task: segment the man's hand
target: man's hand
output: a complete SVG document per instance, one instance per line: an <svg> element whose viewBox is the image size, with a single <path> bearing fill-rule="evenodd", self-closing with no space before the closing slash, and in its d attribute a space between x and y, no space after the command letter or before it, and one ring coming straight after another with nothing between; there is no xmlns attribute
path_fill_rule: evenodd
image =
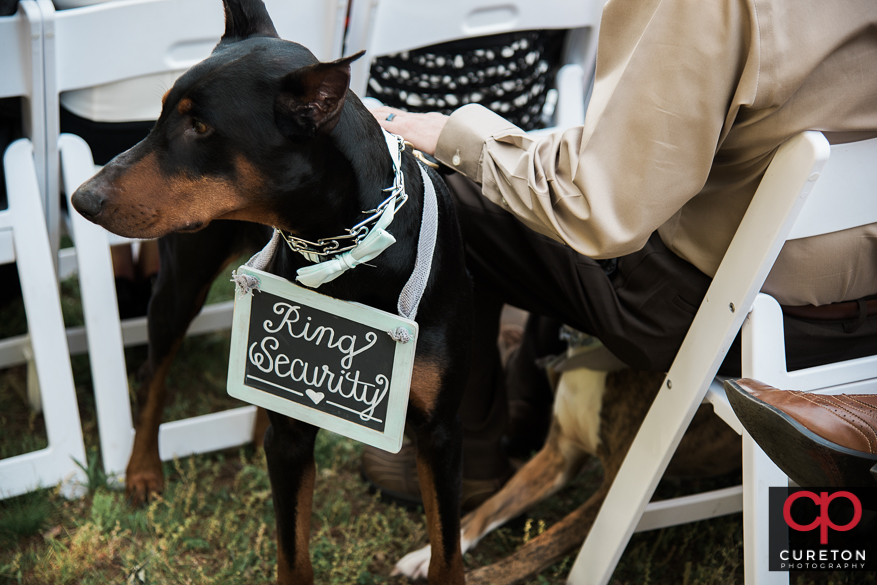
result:
<svg viewBox="0 0 877 585"><path fill-rule="evenodd" d="M413 144L414 148L426 154L434 155L439 136L448 120L448 116L435 112L421 114L408 112L385 106L370 110L383 128L390 132L401 136L407 141Z"/></svg>

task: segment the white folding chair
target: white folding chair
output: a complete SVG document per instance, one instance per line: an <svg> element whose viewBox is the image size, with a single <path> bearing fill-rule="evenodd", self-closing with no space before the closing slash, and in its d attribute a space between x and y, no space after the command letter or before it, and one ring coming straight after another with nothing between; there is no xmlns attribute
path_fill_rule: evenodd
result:
<svg viewBox="0 0 877 585"><path fill-rule="evenodd" d="M716 412L743 436L744 575L747 585L788 583L788 572L768 572L767 487L788 485L788 478L771 462L744 431L730 408L721 385L713 378L738 331L743 327L742 374L781 388L836 393L862 391L868 386L860 381L877 377L877 356L792 372L786 372L781 311L775 300L759 291L786 240L838 231L877 222L877 198L872 194L877 180L877 139L831 147L821 133L810 131L798 135L780 147L761 182L658 395L632 445L569 576L569 584L607 584L622 553L691 418L705 397L714 405Z"/></svg>
<svg viewBox="0 0 877 585"><path fill-rule="evenodd" d="M48 448L0 460L0 499L14 496L41 487L48 487L66 480L64 492L67 496L78 495L85 481L84 473L75 462L86 464L86 458L53 261L42 205L43 193L40 181L45 175L39 170L44 160L43 101L42 25L38 4L31 0L23 0L14 16L0 17L0 52L4 57L0 62L0 97L23 97L25 133L33 136L35 141L20 139L10 145L3 156L8 206L0 212L0 263L17 263L28 328L26 338L0 341L0 365L6 366L27 361L27 354L32 354L48 439Z"/></svg>
<svg viewBox="0 0 877 585"><path fill-rule="evenodd" d="M345 51L349 54L366 49L366 57L351 64L351 89L361 97L365 97L372 58L459 39L526 30L551 29L570 30L565 43L562 67L557 76L558 99L554 117L554 127L565 128L583 125L587 90L594 70L598 31L604 0L555 0L547 4L540 0L514 0L498 3L487 0L447 0L438 7L424 0L368 0L353 3Z"/></svg>
<svg viewBox="0 0 877 585"><path fill-rule="evenodd" d="M94 174L95 168L89 147L79 137L59 134L60 92L111 83L129 78L185 69L208 56L224 31L224 15L221 0L118 0L55 12L50 0L38 0L45 16L46 42L46 92L47 164L49 225L59 226L60 216L59 192L70 197L77 187ZM69 228L74 241L85 320L87 347L91 360L104 471L121 479L133 446L133 431L123 347L146 342L146 318L119 322L109 248L109 233L72 213ZM162 460L239 445L251 441L255 407L245 407L161 425L158 448ZM307 46L322 60L340 57L346 2L318 3L301 0L266 0L266 4L280 36ZM232 302L207 306L189 328L189 335L228 328L231 322Z"/></svg>

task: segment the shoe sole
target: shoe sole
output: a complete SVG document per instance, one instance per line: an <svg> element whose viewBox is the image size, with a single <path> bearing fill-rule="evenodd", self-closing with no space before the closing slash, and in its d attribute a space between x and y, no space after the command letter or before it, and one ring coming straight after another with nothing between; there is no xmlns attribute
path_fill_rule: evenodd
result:
<svg viewBox="0 0 877 585"><path fill-rule="evenodd" d="M845 448L817 435L777 408L754 397L734 381L728 379L724 384L728 398L738 418L756 442L784 473L801 487L877 487L877 456Z"/></svg>

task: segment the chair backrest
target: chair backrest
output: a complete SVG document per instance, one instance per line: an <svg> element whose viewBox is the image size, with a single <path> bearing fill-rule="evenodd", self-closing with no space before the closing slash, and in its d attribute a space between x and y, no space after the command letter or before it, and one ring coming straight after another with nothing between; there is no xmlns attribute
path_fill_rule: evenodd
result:
<svg viewBox="0 0 877 585"><path fill-rule="evenodd" d="M54 31L54 50L51 54L54 64L49 73L54 75L49 88L53 93L94 86L145 75L187 69L208 56L218 41L224 29L224 16L221 0L115 0L74 9L57 11L50 21ZM319 58L326 60L340 57L342 16L338 2L330 4L337 9L330 12L323 3L304 0L267 0L266 5L280 36L306 46Z"/></svg>
<svg viewBox="0 0 877 585"><path fill-rule="evenodd" d="M787 239L796 239L829 233L877 222L877 138L863 141L832 145L831 154L810 195L807 202L797 219Z"/></svg>
<svg viewBox="0 0 877 585"><path fill-rule="evenodd" d="M858 142L832 145L830 155L787 239L791 240L845 230L877 222L877 138ZM877 376L877 355L793 371L787 369L783 331L783 313L777 301L768 295L760 294L755 301L750 318L743 326L744 348L751 348L743 353L743 369L746 376L752 376L773 386L790 390L817 391L821 393L846 393L873 392L874 380Z"/></svg>
<svg viewBox="0 0 877 585"><path fill-rule="evenodd" d="M31 139L38 168L45 166L45 123L42 20L37 2L30 0L21 0L16 14L0 18L0 70L0 98L20 97L22 101L23 125L24 135ZM46 187L45 177L41 172L38 176L41 193L45 193Z"/></svg>
<svg viewBox="0 0 877 585"><path fill-rule="evenodd" d="M543 29L576 29L582 34L576 35L568 42L564 63L579 63L585 70L585 78L589 79L596 47L596 33L605 0L554 0L547 5L543 0L510 0L499 3L489 0L448 0L438 5L421 0L365 0L353 3L345 53L351 54L360 50L367 50L366 57L352 64L351 87L356 94L364 98L372 58L459 39L491 35L499 33Z"/></svg>

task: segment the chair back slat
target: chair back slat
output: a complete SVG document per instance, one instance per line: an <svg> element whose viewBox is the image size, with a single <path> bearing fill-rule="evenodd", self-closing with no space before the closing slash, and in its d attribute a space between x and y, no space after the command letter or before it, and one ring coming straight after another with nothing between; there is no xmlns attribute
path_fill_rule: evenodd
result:
<svg viewBox="0 0 877 585"><path fill-rule="evenodd" d="M0 62L0 98L15 97L29 94L31 75L30 68L31 52L21 45L30 41L30 35L26 34L29 24L21 12L13 15L0 18L0 54L5 56Z"/></svg>
<svg viewBox="0 0 877 585"><path fill-rule="evenodd" d="M37 177L42 200L47 197L46 175L43 171L46 163L43 46L42 20L38 3L31 0L22 0L15 15L0 17L0 68L0 98L20 97L22 101L23 127L24 134L33 144L35 162L38 170Z"/></svg>
<svg viewBox="0 0 877 585"><path fill-rule="evenodd" d="M835 232L877 222L877 138L868 140L831 146L831 154L811 193L805 206L794 225L788 239L796 239Z"/></svg>
<svg viewBox="0 0 877 585"><path fill-rule="evenodd" d="M55 12L54 21L56 88L58 92L100 85L129 78L186 69L209 56L224 31L224 14L220 0L116 0L109 2ZM281 37L305 45L322 61L340 57L339 15L326 9L338 4L296 0L267 0L266 6Z"/></svg>

